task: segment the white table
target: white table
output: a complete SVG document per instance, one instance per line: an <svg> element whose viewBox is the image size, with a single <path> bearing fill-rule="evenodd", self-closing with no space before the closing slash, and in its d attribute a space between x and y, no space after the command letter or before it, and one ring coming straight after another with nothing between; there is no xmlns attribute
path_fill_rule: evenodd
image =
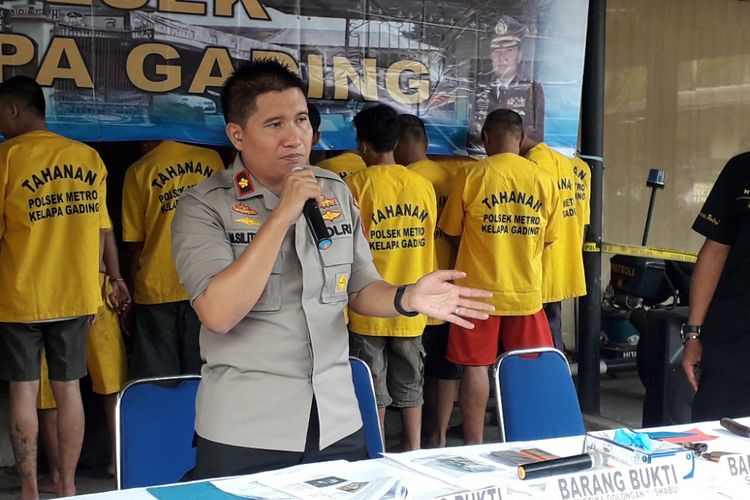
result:
<svg viewBox="0 0 750 500"><path fill-rule="evenodd" d="M500 449L537 447L561 456L574 455L582 452L584 436L535 441L523 443L495 443L469 447L462 447L442 449L449 453L469 454L479 452L486 453ZM681 494L680 498L721 499L732 498L750 499L750 484L747 490L737 495L713 493L723 480L719 480L721 469L719 464L697 458L696 462L695 477L689 481L689 494ZM730 451L750 454L750 440L733 435L721 428L717 421L697 424L692 424L650 429L648 431L684 431L695 428L718 438L707 442L709 451ZM76 497L88 500L116 500L120 499L137 500L155 500L145 487L127 490L106 492ZM423 498L419 491L424 491L422 483L435 480L412 471L407 474L404 481L409 490L409 498ZM365 462L381 470L385 467L391 469L394 474L404 471L400 465L387 458ZM509 469L508 474L502 477L506 484L521 481L513 477L513 469ZM425 451L401 455L405 457L419 457L415 453L430 453ZM750 417L738 420L750 425ZM252 479L258 475L244 476Z"/></svg>

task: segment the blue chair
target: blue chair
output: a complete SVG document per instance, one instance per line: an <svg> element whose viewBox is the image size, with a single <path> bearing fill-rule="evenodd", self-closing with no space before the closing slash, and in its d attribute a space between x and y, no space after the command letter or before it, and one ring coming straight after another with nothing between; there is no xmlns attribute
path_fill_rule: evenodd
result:
<svg viewBox="0 0 750 500"><path fill-rule="evenodd" d="M131 381L119 393L116 405L116 433L117 483L118 489L152 486L180 481L184 474L195 467L195 450L192 446L196 413L195 408L196 393L200 382L200 375L183 375L179 376L147 378Z"/></svg>
<svg viewBox="0 0 750 500"><path fill-rule="evenodd" d="M351 357L349 359L351 367L355 393L357 398L362 419L368 454L369 458L379 458L385 449L384 444L371 372L367 364L359 358Z"/></svg>
<svg viewBox="0 0 750 500"><path fill-rule="evenodd" d="M560 351L550 348L539 348L513 351L501 355L495 364L495 387L497 399L498 423L502 440L506 442L543 439L586 434L575 387L567 360Z"/></svg>

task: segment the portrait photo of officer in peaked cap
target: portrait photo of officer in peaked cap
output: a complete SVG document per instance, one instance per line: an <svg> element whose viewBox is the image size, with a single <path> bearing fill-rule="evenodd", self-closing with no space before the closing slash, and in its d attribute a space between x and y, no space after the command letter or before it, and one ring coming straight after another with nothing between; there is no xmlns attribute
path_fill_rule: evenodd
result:
<svg viewBox="0 0 750 500"><path fill-rule="evenodd" d="M528 31L526 26L508 15L502 15L488 34L491 65L491 69L484 71L481 62L477 73L475 90L470 114L466 148L471 153L484 155L484 148L481 139L481 128L487 115L495 109L510 109L520 114L523 120L525 134L537 141L544 141L544 94L541 84L520 74L523 57L522 47Z"/></svg>

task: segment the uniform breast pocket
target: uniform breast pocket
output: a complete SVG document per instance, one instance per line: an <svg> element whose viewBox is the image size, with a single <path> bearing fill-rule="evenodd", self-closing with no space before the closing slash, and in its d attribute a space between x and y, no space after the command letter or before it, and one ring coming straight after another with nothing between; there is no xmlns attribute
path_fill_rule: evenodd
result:
<svg viewBox="0 0 750 500"><path fill-rule="evenodd" d="M250 312L264 312L279 311L281 308L281 274L282 270L281 255L279 254L275 261L270 275L263 291L260 297ZM232 245L232 248L235 260L243 253L247 245Z"/></svg>
<svg viewBox="0 0 750 500"><path fill-rule="evenodd" d="M348 299L348 285L351 273L351 267L353 260L353 240L350 238L335 238L331 247L326 250L320 252L322 263L323 261L324 284L321 296L321 303L330 303L343 302Z"/></svg>

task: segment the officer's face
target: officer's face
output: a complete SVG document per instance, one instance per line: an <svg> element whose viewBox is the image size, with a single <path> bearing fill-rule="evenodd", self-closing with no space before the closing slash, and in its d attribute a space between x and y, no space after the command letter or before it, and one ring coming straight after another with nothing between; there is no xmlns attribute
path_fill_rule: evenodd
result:
<svg viewBox="0 0 750 500"><path fill-rule="evenodd" d="M504 79L515 77L519 63L521 58L521 54L518 46L494 49L491 54L493 70L497 78Z"/></svg>
<svg viewBox="0 0 750 500"><path fill-rule="evenodd" d="M261 94L256 98L255 109L243 124L228 123L226 131L233 145L240 153L244 162L261 182L271 187L281 182L294 166L307 164L312 140L312 130L309 120L306 98L299 88L291 88L283 91L274 91Z"/></svg>

